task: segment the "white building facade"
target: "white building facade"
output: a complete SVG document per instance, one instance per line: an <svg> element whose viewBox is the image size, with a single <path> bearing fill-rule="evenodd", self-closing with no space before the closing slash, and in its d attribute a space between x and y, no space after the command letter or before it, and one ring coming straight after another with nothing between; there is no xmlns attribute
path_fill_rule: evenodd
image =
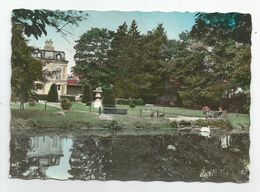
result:
<svg viewBox="0 0 260 192"><path fill-rule="evenodd" d="M42 61L44 66L43 65L43 70L45 70L52 73L52 75L48 77L48 82L43 85L42 88L37 90L37 94L48 94L49 91L52 84L55 83L57 86L59 97L62 95L66 95L67 93L67 69L68 61L66 60L65 53L64 51L58 51L54 48L52 40L46 40L45 43L44 49L36 49L33 54L33 58L34 57ZM36 84L42 84L42 82L36 82Z"/></svg>

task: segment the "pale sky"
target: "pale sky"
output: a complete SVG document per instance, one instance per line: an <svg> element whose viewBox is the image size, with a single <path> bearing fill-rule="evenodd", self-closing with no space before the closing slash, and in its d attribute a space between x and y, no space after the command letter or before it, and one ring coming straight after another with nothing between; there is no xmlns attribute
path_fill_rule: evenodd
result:
<svg viewBox="0 0 260 192"><path fill-rule="evenodd" d="M187 30L190 31L195 21L195 13L167 12L146 12L134 11L130 12L112 11L86 11L89 15L88 19L79 23L79 26L71 28L67 27L66 30L69 30L73 35L68 37L69 42L62 37L61 35L51 28L47 28L48 36L43 36L37 40L32 36L30 38L30 45L35 46L33 47L43 48L45 40L52 39L54 43L55 50L64 51L66 55L66 59L69 61L68 68L68 73L70 73L71 67L75 65L74 59L73 57L75 53L74 49L75 41L79 39L82 34L89 30L93 27L104 28L115 31L118 27L120 25L126 22L128 26L129 26L134 18L137 22L138 28L143 34L155 28L158 24L162 23L165 30L169 39L177 39L180 33Z"/></svg>

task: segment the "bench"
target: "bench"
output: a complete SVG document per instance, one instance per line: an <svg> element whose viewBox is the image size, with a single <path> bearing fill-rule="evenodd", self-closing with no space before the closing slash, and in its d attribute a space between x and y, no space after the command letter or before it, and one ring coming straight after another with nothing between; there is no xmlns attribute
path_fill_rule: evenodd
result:
<svg viewBox="0 0 260 192"><path fill-rule="evenodd" d="M178 122L177 123L178 128L184 128L191 127L192 126L192 122L190 121L186 121L182 120Z"/></svg>

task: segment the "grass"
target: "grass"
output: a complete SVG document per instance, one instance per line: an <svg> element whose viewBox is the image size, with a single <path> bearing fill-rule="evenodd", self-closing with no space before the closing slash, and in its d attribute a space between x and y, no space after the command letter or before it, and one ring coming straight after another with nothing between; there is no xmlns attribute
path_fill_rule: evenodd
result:
<svg viewBox="0 0 260 192"><path fill-rule="evenodd" d="M34 106L29 106L28 102L27 104L26 102L24 106L25 110L35 110L42 111L40 110L44 111L45 109L45 104L39 103L38 103ZM60 109L56 107L51 106L47 106L46 111L51 112L56 112L60 111ZM19 103L11 103L10 105L12 109L19 109L20 106Z"/></svg>
<svg viewBox="0 0 260 192"><path fill-rule="evenodd" d="M98 109L91 107L91 112L89 111L89 107L82 103L74 102L70 112L62 112L60 108L51 106L47 106L47 111L44 110L45 106L39 103L32 107L27 104L25 106L25 110L19 110L19 104L11 103L12 113L12 117L11 126L17 128L65 128L96 128L111 127L111 121L107 120L100 120L98 114ZM119 127L124 128L176 128L176 124L168 120L169 117L176 117L179 115L183 116L204 117L202 111L198 110L193 110L174 107L141 106L136 106L133 110L127 105L117 105L117 108L121 108L128 109L128 115L111 115ZM250 123L249 115L243 114L239 114L229 113L226 121L228 122L213 121L214 124L222 126L225 128L230 126L230 123L233 128L243 127L241 128L248 128ZM161 113L165 112L165 116L164 119L160 118L150 118L150 113L157 110ZM202 120L198 123L204 126L213 124L210 121ZM142 111L140 118L140 110Z"/></svg>

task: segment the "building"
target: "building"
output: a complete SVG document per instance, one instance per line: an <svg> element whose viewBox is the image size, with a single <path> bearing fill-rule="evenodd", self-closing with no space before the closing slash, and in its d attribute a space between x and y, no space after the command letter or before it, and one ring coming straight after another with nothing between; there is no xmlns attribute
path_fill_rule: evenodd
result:
<svg viewBox="0 0 260 192"><path fill-rule="evenodd" d="M43 69L49 72L51 72L52 75L48 77L48 82L44 84L41 89L38 89L37 94L48 94L50 87L54 82L57 86L59 96L63 95L67 95L67 67L68 61L66 60L65 53L64 51L58 51L54 48L52 40L46 40L45 43L44 49L35 49L32 55L34 57L41 60L44 64ZM42 82L36 82L36 84L43 84Z"/></svg>
<svg viewBox="0 0 260 192"><path fill-rule="evenodd" d="M74 75L75 76L71 76L67 78L67 95L70 96L75 96L75 100L78 101L79 101L81 96L82 96L82 88L79 82L79 78L78 77Z"/></svg>

